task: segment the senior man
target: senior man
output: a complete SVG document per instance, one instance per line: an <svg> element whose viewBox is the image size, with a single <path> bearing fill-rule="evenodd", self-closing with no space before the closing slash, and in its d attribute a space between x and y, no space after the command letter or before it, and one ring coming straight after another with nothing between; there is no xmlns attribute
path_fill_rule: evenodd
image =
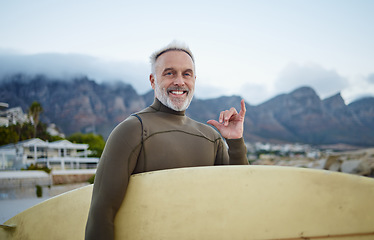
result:
<svg viewBox="0 0 374 240"><path fill-rule="evenodd" d="M194 121L185 115L185 111L188 107L193 97L196 79L194 58L189 48L183 44L177 42L173 42L167 46L156 52L151 56L151 64L152 72L149 79L155 95L155 100L151 106L131 116L122 122L113 130L108 139L97 170L93 191L92 200L86 227L86 239L114 239L114 219L125 195L130 175L150 171L186 167L207 166L232 164L243 165L248 164L246 156L246 149L243 138L243 125L246 111L244 100L241 101L241 109L239 113L233 108L220 113L218 121L211 120L207 122L217 128L220 134L210 126ZM226 139L228 150L222 138Z"/></svg>

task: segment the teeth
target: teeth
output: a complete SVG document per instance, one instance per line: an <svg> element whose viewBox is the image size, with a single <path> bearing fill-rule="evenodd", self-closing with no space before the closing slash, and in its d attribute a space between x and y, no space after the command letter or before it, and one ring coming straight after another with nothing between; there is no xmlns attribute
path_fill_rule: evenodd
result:
<svg viewBox="0 0 374 240"><path fill-rule="evenodd" d="M183 91L171 91L172 94L179 95L181 95L185 92Z"/></svg>

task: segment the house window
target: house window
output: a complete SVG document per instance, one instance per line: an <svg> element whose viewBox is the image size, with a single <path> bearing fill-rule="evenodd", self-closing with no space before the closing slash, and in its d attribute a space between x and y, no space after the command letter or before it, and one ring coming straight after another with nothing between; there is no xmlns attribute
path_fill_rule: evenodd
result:
<svg viewBox="0 0 374 240"><path fill-rule="evenodd" d="M70 156L71 154L71 150L69 149L60 149L60 156L63 157Z"/></svg>
<svg viewBox="0 0 374 240"><path fill-rule="evenodd" d="M37 147L37 151L43 153L47 150L43 147Z"/></svg>

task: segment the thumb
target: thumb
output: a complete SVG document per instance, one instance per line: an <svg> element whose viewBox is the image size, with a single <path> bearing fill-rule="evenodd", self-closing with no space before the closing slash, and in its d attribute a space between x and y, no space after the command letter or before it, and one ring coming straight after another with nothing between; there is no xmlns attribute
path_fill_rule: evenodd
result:
<svg viewBox="0 0 374 240"><path fill-rule="evenodd" d="M215 120L208 120L207 123L213 126L218 129L219 129L219 128L221 124L219 123Z"/></svg>
<svg viewBox="0 0 374 240"><path fill-rule="evenodd" d="M215 127L217 127L219 123L215 120L208 120L207 123Z"/></svg>

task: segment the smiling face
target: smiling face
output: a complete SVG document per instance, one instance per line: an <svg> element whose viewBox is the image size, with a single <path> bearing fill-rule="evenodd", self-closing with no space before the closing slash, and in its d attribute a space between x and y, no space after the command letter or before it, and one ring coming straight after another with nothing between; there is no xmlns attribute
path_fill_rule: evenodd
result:
<svg viewBox="0 0 374 240"><path fill-rule="evenodd" d="M157 59L155 65L155 73L150 74L150 79L152 87L155 91L155 97L166 106L176 111L185 111L188 107L193 97L196 78L194 64L190 56L185 52L177 50L171 50L160 55Z"/></svg>

